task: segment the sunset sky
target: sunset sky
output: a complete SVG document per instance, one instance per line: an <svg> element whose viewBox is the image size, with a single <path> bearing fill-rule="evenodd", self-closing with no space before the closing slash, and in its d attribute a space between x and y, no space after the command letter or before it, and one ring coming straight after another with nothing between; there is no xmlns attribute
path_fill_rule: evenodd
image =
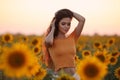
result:
<svg viewBox="0 0 120 80"><path fill-rule="evenodd" d="M97 33L101 35L108 34L106 35L111 35L116 34L120 35L120 0L0 0L0 34L3 34L8 32L16 34L16 33L29 34L34 34L38 35L43 34L49 25L50 22L54 16L55 12L60 9L65 8L69 9L80 14L86 18L86 20L82 33L83 34L94 35L92 34ZM69 32L71 32L76 26L78 22L76 21L78 20L73 19L72 22L71 28Z"/></svg>

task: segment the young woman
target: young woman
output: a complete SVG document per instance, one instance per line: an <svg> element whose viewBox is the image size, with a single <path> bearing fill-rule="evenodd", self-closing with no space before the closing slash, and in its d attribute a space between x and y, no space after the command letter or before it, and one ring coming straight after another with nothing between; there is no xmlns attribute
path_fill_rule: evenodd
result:
<svg viewBox="0 0 120 80"><path fill-rule="evenodd" d="M46 33L44 40L43 50L44 55L44 59L48 68L51 69L53 69L57 74L62 70L66 73L71 75L75 77L77 79L75 80L80 80L78 76L76 76L75 65L76 46L76 43L81 33L85 22L85 18L79 14L69 10L70 9L62 9L58 11L55 14L55 16L51 22L51 23ZM74 30L70 35L66 36L66 34L69 30L71 26L71 22L73 17L78 21L78 25L77 26Z"/></svg>

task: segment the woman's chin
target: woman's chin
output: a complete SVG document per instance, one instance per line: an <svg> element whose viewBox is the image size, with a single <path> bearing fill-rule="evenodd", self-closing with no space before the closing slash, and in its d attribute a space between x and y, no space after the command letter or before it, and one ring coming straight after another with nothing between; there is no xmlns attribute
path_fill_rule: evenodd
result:
<svg viewBox="0 0 120 80"><path fill-rule="evenodd" d="M63 33L66 34L68 32L66 31Z"/></svg>
<svg viewBox="0 0 120 80"><path fill-rule="evenodd" d="M69 31L64 31L66 30L60 32L64 33L62 34L65 34Z"/></svg>

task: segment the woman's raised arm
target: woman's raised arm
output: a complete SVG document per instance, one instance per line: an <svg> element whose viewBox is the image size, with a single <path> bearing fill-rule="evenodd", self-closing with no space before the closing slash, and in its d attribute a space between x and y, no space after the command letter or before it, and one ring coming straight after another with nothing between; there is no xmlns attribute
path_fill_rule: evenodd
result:
<svg viewBox="0 0 120 80"><path fill-rule="evenodd" d="M46 36L45 41L46 46L49 47L53 45L54 34L55 28L55 20L53 20L53 22L51 24L52 28L49 34Z"/></svg>
<svg viewBox="0 0 120 80"><path fill-rule="evenodd" d="M81 33L85 22L85 18L79 14L74 12L73 13L73 17L79 22L77 26L74 31L76 39L77 37L78 39Z"/></svg>

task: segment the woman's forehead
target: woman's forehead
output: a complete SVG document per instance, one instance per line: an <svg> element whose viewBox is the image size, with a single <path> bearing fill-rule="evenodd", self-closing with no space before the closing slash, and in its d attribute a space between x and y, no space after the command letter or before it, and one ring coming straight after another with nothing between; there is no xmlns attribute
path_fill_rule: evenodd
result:
<svg viewBox="0 0 120 80"><path fill-rule="evenodd" d="M60 23L61 22L71 22L71 18L65 18L61 19Z"/></svg>

